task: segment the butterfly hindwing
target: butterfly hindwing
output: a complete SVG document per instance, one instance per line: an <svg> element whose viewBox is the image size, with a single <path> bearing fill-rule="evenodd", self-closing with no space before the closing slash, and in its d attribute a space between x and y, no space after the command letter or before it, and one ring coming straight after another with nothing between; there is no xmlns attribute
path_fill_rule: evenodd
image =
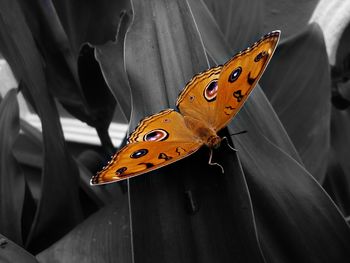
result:
<svg viewBox="0 0 350 263"><path fill-rule="evenodd" d="M107 166L103 168L103 170L96 174L91 180L91 185L111 183L122 180L155 170L159 168L177 161L188 156L198 150L201 145L197 142L188 142L184 143L160 141L156 142L152 141L147 141L145 142L139 142L127 144L124 148L117 152Z"/></svg>
<svg viewBox="0 0 350 263"><path fill-rule="evenodd" d="M148 172L149 172L184 158L198 150L203 144L195 138L191 131L186 127L183 116L172 109L168 109L148 117L142 120L128 139L128 144L114 155L111 161L98 173L91 180L91 184L104 184L122 180Z"/></svg>

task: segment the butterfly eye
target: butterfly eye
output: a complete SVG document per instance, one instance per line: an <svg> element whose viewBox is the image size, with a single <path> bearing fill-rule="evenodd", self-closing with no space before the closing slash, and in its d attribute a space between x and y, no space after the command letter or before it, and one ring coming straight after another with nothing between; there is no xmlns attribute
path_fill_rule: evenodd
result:
<svg viewBox="0 0 350 263"><path fill-rule="evenodd" d="M208 86L205 88L204 92L204 96L206 100L210 102L210 101L214 101L216 99L218 88L217 80L213 80L215 81L210 82Z"/></svg>
<svg viewBox="0 0 350 263"><path fill-rule="evenodd" d="M264 57L268 55L266 51L265 50L261 52L254 58L255 63L256 62L260 61L263 57Z"/></svg>
<svg viewBox="0 0 350 263"><path fill-rule="evenodd" d="M119 176L123 174L127 169L127 167L122 167L118 169L117 169L115 173L116 173L117 176Z"/></svg>
<svg viewBox="0 0 350 263"><path fill-rule="evenodd" d="M233 82L237 80L240 75L242 71L242 68L240 67L238 67L234 70L233 70L229 77L228 81L232 83Z"/></svg>
<svg viewBox="0 0 350 263"><path fill-rule="evenodd" d="M141 157L147 154L148 152L148 150L146 149L140 149L134 152L130 155L130 158L136 159Z"/></svg>
<svg viewBox="0 0 350 263"><path fill-rule="evenodd" d="M165 130L161 129L155 129L157 130L153 130L144 135L144 141L162 141L167 139L169 135Z"/></svg>

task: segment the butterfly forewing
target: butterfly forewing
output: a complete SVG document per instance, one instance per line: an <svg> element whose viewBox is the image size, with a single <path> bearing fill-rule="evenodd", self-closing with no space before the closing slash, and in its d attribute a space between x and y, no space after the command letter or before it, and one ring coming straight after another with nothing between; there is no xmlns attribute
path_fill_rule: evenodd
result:
<svg viewBox="0 0 350 263"><path fill-rule="evenodd" d="M216 120L216 116L218 85L218 81L222 66L218 66L198 74L193 77L190 82L186 85L185 89L181 92L179 96L176 104L181 113L185 116L190 116L203 121L210 127L215 124Z"/></svg>
<svg viewBox="0 0 350 263"><path fill-rule="evenodd" d="M243 105L258 82L273 54L279 40L280 31L274 31L264 37L249 48L239 53L224 65L220 74L218 82L219 89L217 97L217 107L215 111L217 115L215 126L215 130L218 131L226 126L237 113Z"/></svg>
<svg viewBox="0 0 350 263"><path fill-rule="evenodd" d="M278 42L280 33L279 31L274 31L264 37L250 47L236 55L223 66L218 66L198 74L186 85L185 89L181 92L177 101L177 106L182 114L202 120L211 128L218 131L226 126L240 109L256 85L273 54Z"/></svg>
<svg viewBox="0 0 350 263"><path fill-rule="evenodd" d="M192 132L187 128L185 124L184 117L179 113L172 109L168 109L162 111L158 113L145 118L141 121L132 133L128 139L128 143L138 142L145 141L167 141L188 142L192 142L195 138Z"/></svg>

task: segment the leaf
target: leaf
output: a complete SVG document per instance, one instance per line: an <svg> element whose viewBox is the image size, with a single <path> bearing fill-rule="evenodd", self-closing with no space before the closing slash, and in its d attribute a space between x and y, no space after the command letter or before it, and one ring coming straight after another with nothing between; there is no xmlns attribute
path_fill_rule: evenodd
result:
<svg viewBox="0 0 350 263"><path fill-rule="evenodd" d="M130 180L131 212L132 216L135 262L199 262L203 263L216 262L264 262L257 238L252 207L247 186L239 163L233 152L223 145L216 154L217 160L225 168L225 175L221 174L220 168L208 166L208 160L209 154L207 148L177 163L163 168L158 172L143 175Z"/></svg>
<svg viewBox="0 0 350 263"><path fill-rule="evenodd" d="M270 32L269 31L278 29L283 32L283 38L287 38L299 33L311 22L311 17L315 15L315 10L321 7L321 11L325 11L324 4L327 4L327 2L321 3L317 0L304 0L298 1L298 5L290 1L271 1L264 1L264 18L263 25L264 31ZM332 19L332 24L334 23L334 19ZM338 6L335 3L334 6ZM334 17L336 15L333 13Z"/></svg>
<svg viewBox="0 0 350 263"><path fill-rule="evenodd" d="M94 113L92 118L93 120L93 124L96 129L102 145L107 155L109 156L113 153L114 149L112 142L108 134L108 129L109 125L112 120L116 104L116 102L111 93L104 79L98 63L95 58L94 52L94 48L88 44L84 44L81 48L78 61L78 70L80 82L82 86L86 100Z"/></svg>
<svg viewBox="0 0 350 263"><path fill-rule="evenodd" d="M226 177L220 175L220 169L207 167L208 154L204 151L182 161L146 175L130 180L130 195L135 262L229 262L233 261L244 262L250 258L253 262L263 262L263 258L258 244L250 200L239 163L231 163L232 158L226 157L227 165L226 169L230 176L234 172L240 173L240 177ZM207 63L203 47L189 7L179 1L153 1L149 6L140 1L133 1L134 20L126 36L126 68L133 94L133 112L140 113L132 118L132 124L138 119L136 116L154 112L161 106L165 107L175 102L179 87L184 87L186 80L183 76L194 73L192 68L207 68ZM234 187L240 191L231 191L231 187ZM199 210L195 209L197 198ZM244 222L244 226L239 225Z"/></svg>
<svg viewBox="0 0 350 263"><path fill-rule="evenodd" d="M291 262L305 261L310 262L319 262L326 258L325 262L334 261L344 262L348 256L345 246L349 238L349 230L343 218L332 202L320 187L300 165L301 161L269 104L259 88L256 88L243 108L230 126L230 133L239 130L249 130L246 135L234 137L238 150L238 155L242 161L248 185L253 205L255 218L257 222L258 235L266 260L284 263L286 259L292 258ZM303 244L299 248L300 238L309 240L307 245ZM318 225L312 223L319 220L323 222ZM288 252L294 247L293 253ZM286 153L295 159L293 161ZM318 231L321 226L323 231ZM289 245L283 246L284 242Z"/></svg>
<svg viewBox="0 0 350 263"><path fill-rule="evenodd" d="M247 130L248 134L250 130L257 131L267 137L270 141L289 155L296 161L302 165L302 161L299 155L289 137L285 129L278 118L278 117L259 85L254 90L240 112L236 116L229 126L230 134L244 130ZM240 139L239 135L233 138L233 142Z"/></svg>
<svg viewBox="0 0 350 263"><path fill-rule="evenodd" d="M18 244L22 246L22 227L21 222L25 188L25 180L23 174L19 165L14 157L12 150L16 139L19 133L19 108L16 96L16 89L11 89L2 101L0 105L0 188L0 232L5 235Z"/></svg>
<svg viewBox="0 0 350 263"><path fill-rule="evenodd" d="M158 1L147 2L132 1L134 15L134 19L132 24L127 32L125 42L125 66L132 91L133 104L132 105L132 114L130 127L133 128L140 119L147 115L157 112L175 104L175 100L179 92L194 74L208 68L208 62L204 52L204 48L200 40L197 29L189 12L187 3L179 3L175 1L165 1L163 5ZM152 19L147 19L143 14L148 14Z"/></svg>
<svg viewBox="0 0 350 263"><path fill-rule="evenodd" d="M350 185L349 177L350 173L350 166L348 161L348 157L350 153L348 147L350 140L348 135L350 131L350 119L349 110L339 110L332 106L331 131L331 159L330 159L327 177L325 182L329 189L326 188L330 193L336 203L344 214L344 215L348 215L350 212L349 202L350 198L350 193L349 189Z"/></svg>
<svg viewBox="0 0 350 263"><path fill-rule="evenodd" d="M4 236L0 234L0 247L1 251L0 256L0 261L6 263L18 262L19 263L38 263L38 262L34 256L33 256L25 250Z"/></svg>
<svg viewBox="0 0 350 263"><path fill-rule="evenodd" d="M234 189L222 181L234 175L228 174L221 178L217 169L204 166L207 160L203 154L199 153L147 175L140 176L130 180L131 211L132 217L135 261L162 262L166 261L183 262L213 262L214 257L218 262L250 262L250 257L264 261L259 252L260 244L266 261L283 262L319 262L346 261L349 256L346 247L350 237L348 227L344 219L325 192L303 167L299 157L284 129L261 90L257 88L245 106L235 119L231 127L240 130L248 129L248 134L233 138L238 147L238 155L244 165L243 169L254 209L250 214L246 211L245 217L239 213L235 217L230 208L238 206L226 194L245 197L240 203L242 209L252 210L247 199L249 195L243 193L247 188L243 185ZM171 78L183 70L183 64L178 61L190 56L187 52L201 41L191 41L192 45L182 46L182 50L173 55L173 46L188 41L182 36L192 30L190 16L183 5L180 12L176 12L176 2L154 2L146 7L136 0L133 5L135 17L126 37L126 68L133 94L137 94L133 105L136 112L153 113L158 107L170 105L168 98L173 98L169 90L176 82ZM189 17L180 19L186 21L187 27L181 30L173 31L171 37L167 37L169 30L163 29L167 24L176 24L176 29L180 27L176 19L179 14ZM244 223L250 238L240 236L235 226L243 227L235 222ZM248 254L236 240L246 240L255 254ZM221 162L230 162L231 158L222 153ZM185 215L186 207L192 207L192 215ZM171 64L172 75L166 73ZM210 54L217 60L214 49ZM231 163L233 172L238 165ZM257 230L253 229L256 218ZM158 84L163 82L163 91ZM198 62L194 59L187 63ZM193 52L199 52L198 46Z"/></svg>
<svg viewBox="0 0 350 263"><path fill-rule="evenodd" d="M123 195L123 197L102 209L90 217L49 248L37 255L38 260L43 263L46 262L64 263L69 262L84 262L88 263L97 262L121 262L125 263L132 262L131 240L129 222L129 215L127 199L127 195Z"/></svg>
<svg viewBox="0 0 350 263"><path fill-rule="evenodd" d="M89 150L91 151L86 151L82 153L76 161L80 174L80 185L83 191L100 207L111 203L115 200L119 200L122 194L121 189L118 184L112 184L104 185L96 187L90 185L90 181L93 175L97 172L95 167L99 167L100 170L103 166L102 161L97 160L101 160L101 156L99 156L96 152ZM91 171L90 167L93 161L96 163L93 166L95 171ZM100 165L96 165L97 162Z"/></svg>
<svg viewBox="0 0 350 263"><path fill-rule="evenodd" d="M81 220L81 213L78 195L78 171L67 151L55 104L47 89L41 58L19 6L16 1L2 1L0 4L0 26L2 29L0 32L0 46L4 55L14 72L16 77L25 83L25 87L35 103L35 107L37 110L42 122L44 149L44 165L42 177L42 187L41 196L32 227L26 241L26 246L32 251L37 251L48 245L68 231ZM64 215L61 211L65 211Z"/></svg>
<svg viewBox="0 0 350 263"><path fill-rule="evenodd" d="M126 119L126 120L130 121L131 109L131 99L130 88L126 74L124 66L124 41L125 35L130 23L130 15L124 12L121 17L117 35L115 41L111 41L104 44L95 46L95 55L96 59L99 63L106 82L114 96L115 100L119 103L122 110Z"/></svg>
<svg viewBox="0 0 350 263"><path fill-rule="evenodd" d="M53 0L54 6L56 10L63 27L65 30L75 53L79 50L82 43L87 42L97 45L104 43L110 40L114 39L115 33L117 29L121 11L130 9L130 5L129 1L123 0L117 1L107 0L87 2L83 0L81 1L71 1Z"/></svg>
<svg viewBox="0 0 350 263"><path fill-rule="evenodd" d="M256 41L263 33L262 27L263 25L263 10L264 5L262 1L252 0L232 0L226 1L204 0L209 9L213 15L225 37L225 39L234 53L244 49Z"/></svg>
<svg viewBox="0 0 350 263"><path fill-rule="evenodd" d="M104 165L104 160L99 154L92 150L84 151L74 160L79 170L80 180L79 184L81 188L91 199L89 202L94 201L96 205L101 206L111 203L114 200L118 199L120 194L120 188L117 184L105 185L101 187L91 187L90 182L92 175L98 171ZM21 129L24 133L19 135L13 148L14 155L21 164L31 168L42 169L43 167L43 145L41 132L22 119L21 122ZM40 182L29 182L32 192L40 192ZM27 178L31 176L26 174ZM26 172L29 173L28 169Z"/></svg>
<svg viewBox="0 0 350 263"><path fill-rule="evenodd" d="M305 169L259 133L251 131L246 135L240 136L237 145L239 156L242 161L253 204L259 237L264 254L268 262L346 262L350 255L347 248L350 241L350 230L342 215L321 187Z"/></svg>
<svg viewBox="0 0 350 263"><path fill-rule="evenodd" d="M273 58L262 79L261 84L299 153L308 171L321 183L324 179L327 167L328 154L330 145L330 92L331 86L329 65L322 32L318 26L315 24L310 26L300 34L293 37L282 42L278 47Z"/></svg>
<svg viewBox="0 0 350 263"><path fill-rule="evenodd" d="M210 58L213 58L212 52L215 52L215 54L219 60L225 62L230 58L229 45L224 37L224 36L215 19L207 7L202 0L200 1L188 0L188 2L194 18L198 27L199 32L201 32L201 37L203 41L204 46Z"/></svg>

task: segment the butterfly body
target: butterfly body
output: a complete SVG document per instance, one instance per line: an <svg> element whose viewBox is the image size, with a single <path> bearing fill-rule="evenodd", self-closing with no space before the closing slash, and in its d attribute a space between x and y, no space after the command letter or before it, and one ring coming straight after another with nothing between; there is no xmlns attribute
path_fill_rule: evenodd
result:
<svg viewBox="0 0 350 263"><path fill-rule="evenodd" d="M218 136L214 129L208 126L202 121L189 116L184 116L185 123L187 128L191 131L192 131L194 135L200 143L205 145L212 149L212 148L216 148L215 149L219 147L222 139Z"/></svg>
<svg viewBox="0 0 350 263"><path fill-rule="evenodd" d="M179 111L168 109L143 119L129 137L127 145L118 151L104 168L91 179L91 185L110 183L133 177L165 166L189 156L205 145L211 150L219 147L222 139L217 133L228 125L246 101L259 80L272 56L279 40L280 31L273 31L265 36L245 50L238 53L223 65L214 67L196 75L188 82L185 88L180 94L177 100L176 105ZM209 164L212 164L210 156Z"/></svg>

